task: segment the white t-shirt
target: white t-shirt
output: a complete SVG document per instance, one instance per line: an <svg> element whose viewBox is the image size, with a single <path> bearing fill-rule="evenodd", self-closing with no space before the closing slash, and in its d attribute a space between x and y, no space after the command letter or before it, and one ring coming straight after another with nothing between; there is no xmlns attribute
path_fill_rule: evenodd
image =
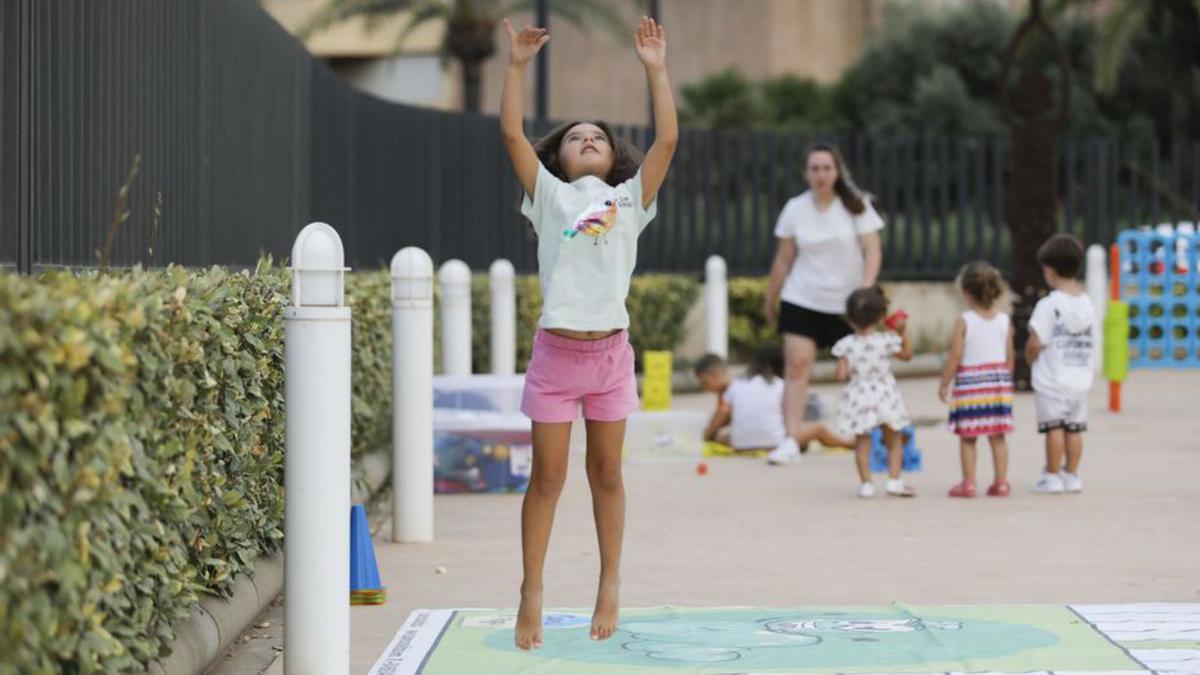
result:
<svg viewBox="0 0 1200 675"><path fill-rule="evenodd" d="M634 177L614 187L595 176L584 176L569 184L561 180L539 163L533 198L524 195L521 211L532 223L538 238L539 276L543 299L539 327L578 330L626 329L630 323L625 303L637 255L637 237L656 214L656 200L646 210L642 206L642 182L640 170Z"/></svg>
<svg viewBox="0 0 1200 675"><path fill-rule="evenodd" d="M760 374L750 378L739 378L731 383L722 397L732 408L731 416L730 442L735 449L774 448L785 440L786 430L783 412L784 380L776 376L769 384Z"/></svg>
<svg viewBox="0 0 1200 675"><path fill-rule="evenodd" d="M1092 386L1094 353L1093 336L1093 307L1087 294L1073 295L1055 290L1038 302L1029 321L1029 329L1037 335L1042 347L1037 358L1032 365L1032 385L1036 392L1060 396L1075 397L1085 392Z"/></svg>
<svg viewBox="0 0 1200 675"><path fill-rule="evenodd" d="M823 213L816 208L811 191L807 191L788 201L781 212L775 228L777 238L794 238L797 246L797 255L781 291L782 301L822 313L844 315L846 300L853 291L862 285L864 259L858 236L880 231L885 224L867 198L863 198L865 209L859 216L851 214L839 198L835 198Z"/></svg>

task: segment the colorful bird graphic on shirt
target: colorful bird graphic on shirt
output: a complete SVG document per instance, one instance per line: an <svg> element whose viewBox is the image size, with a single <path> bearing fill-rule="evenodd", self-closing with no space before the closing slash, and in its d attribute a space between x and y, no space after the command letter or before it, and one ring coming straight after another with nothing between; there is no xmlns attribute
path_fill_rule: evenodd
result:
<svg viewBox="0 0 1200 675"><path fill-rule="evenodd" d="M581 232L596 238L595 244L599 244L599 239L608 233L615 224L617 217L617 201L615 197L610 195L590 204L576 220L572 228L564 230L563 234L568 239L573 239Z"/></svg>

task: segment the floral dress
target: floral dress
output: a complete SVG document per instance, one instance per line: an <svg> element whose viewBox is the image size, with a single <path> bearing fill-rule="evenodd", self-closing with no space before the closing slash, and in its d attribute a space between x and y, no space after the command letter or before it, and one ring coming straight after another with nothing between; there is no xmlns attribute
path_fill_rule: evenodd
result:
<svg viewBox="0 0 1200 675"><path fill-rule="evenodd" d="M833 356L848 360L850 381L840 396L836 420L837 431L842 434L855 436L868 434L876 427L884 424L898 432L911 424L897 384L891 370L891 357L900 351L902 343L900 336L894 333L873 332L864 335L852 334L841 339L832 348Z"/></svg>

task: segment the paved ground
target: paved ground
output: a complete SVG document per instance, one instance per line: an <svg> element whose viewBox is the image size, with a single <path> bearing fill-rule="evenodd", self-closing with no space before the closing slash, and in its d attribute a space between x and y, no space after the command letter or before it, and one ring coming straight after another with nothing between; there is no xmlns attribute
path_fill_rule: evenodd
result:
<svg viewBox="0 0 1200 675"><path fill-rule="evenodd" d="M1100 385L1095 389L1082 471L1087 490L1079 496L1040 496L1027 493L1042 464L1041 438L1035 432L1032 395L1017 397L1017 432L1011 437L1013 497L1006 499L950 500L944 493L958 477L957 439L937 426L917 432L927 468L911 480L922 491L918 499L857 500L851 456L819 453L792 467L776 468L751 459L711 460L708 476L697 476L692 465L627 465L628 519L622 603L630 608L668 604L691 606L922 603L1020 603L1200 601L1200 372L1137 372L1126 385L1124 412L1109 415ZM352 609L352 673L366 673L412 609L422 607L514 607L519 583L519 494L437 497L435 543L397 546L378 539L375 549L389 596L386 606ZM590 607L598 565L587 485L577 453L555 525L546 573L548 607ZM933 378L901 383L913 417L943 415ZM676 398L677 408L706 409L712 399L692 394ZM991 479L990 458L982 451L980 479ZM833 396L836 386L821 386L818 391ZM282 674L281 659L266 672ZM449 574L434 573L443 564Z"/></svg>

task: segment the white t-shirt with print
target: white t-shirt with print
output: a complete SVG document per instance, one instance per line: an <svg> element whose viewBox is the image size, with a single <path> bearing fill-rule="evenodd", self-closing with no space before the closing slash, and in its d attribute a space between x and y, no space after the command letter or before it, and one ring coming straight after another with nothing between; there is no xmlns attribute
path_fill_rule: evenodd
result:
<svg viewBox="0 0 1200 675"><path fill-rule="evenodd" d="M1094 369L1093 306L1087 294L1071 295L1056 289L1038 302L1029 321L1029 329L1036 334L1042 347L1032 366L1032 387L1039 393L1070 397L1079 396L1092 386Z"/></svg>
<svg viewBox="0 0 1200 675"><path fill-rule="evenodd" d="M775 376L769 384L763 376L757 375L751 378L739 378L731 383L722 396L731 408L730 442L735 449L773 448L785 440L786 430L783 412L784 380Z"/></svg>
<svg viewBox="0 0 1200 675"><path fill-rule="evenodd" d="M642 172L614 187L595 176L584 176L570 183L560 180L540 163L533 196L524 195L521 211L532 223L538 238L539 276L543 300L539 327L578 330L626 329L630 323L625 302L636 261L638 236L656 214L656 200L647 208L642 207Z"/></svg>
<svg viewBox="0 0 1200 675"><path fill-rule="evenodd" d="M796 240L797 255L781 291L782 301L812 310L835 315L844 314L846 299L862 282L864 259L858 236L880 231L885 224L868 199L863 198L865 209L861 214L852 215L839 198L835 198L824 212L817 210L811 191L807 191L788 201L781 212L775 228L775 237Z"/></svg>

